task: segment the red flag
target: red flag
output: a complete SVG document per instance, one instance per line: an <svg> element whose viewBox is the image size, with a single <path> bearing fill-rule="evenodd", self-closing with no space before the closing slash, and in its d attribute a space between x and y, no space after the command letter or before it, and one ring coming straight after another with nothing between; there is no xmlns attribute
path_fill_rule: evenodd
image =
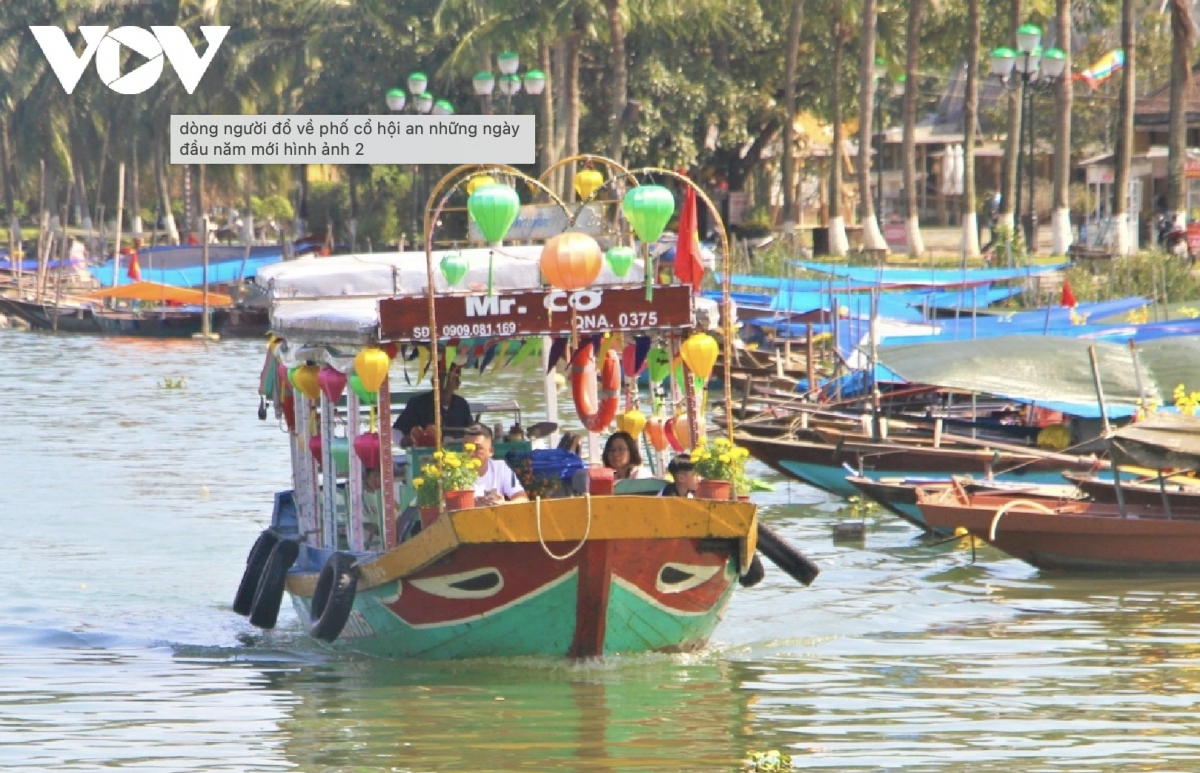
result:
<svg viewBox="0 0 1200 773"><path fill-rule="evenodd" d="M697 230L697 215L695 191L689 186L686 191L685 197L679 221L678 235L675 248L674 271L675 275L681 282L690 283L695 292L699 292L704 272Z"/></svg>
<svg viewBox="0 0 1200 773"><path fill-rule="evenodd" d="M127 277L131 280L136 282L142 279L140 271L140 267L136 250L131 250L127 252L130 261L127 270Z"/></svg>
<svg viewBox="0 0 1200 773"><path fill-rule="evenodd" d="M1078 305L1072 289L1068 280L1064 279L1062 288L1061 307L1074 308Z"/></svg>

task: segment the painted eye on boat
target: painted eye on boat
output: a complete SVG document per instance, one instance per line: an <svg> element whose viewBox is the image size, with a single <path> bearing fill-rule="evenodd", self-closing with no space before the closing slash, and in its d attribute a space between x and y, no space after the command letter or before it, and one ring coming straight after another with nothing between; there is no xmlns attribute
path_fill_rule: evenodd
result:
<svg viewBox="0 0 1200 773"><path fill-rule="evenodd" d="M408 580L415 588L429 594L452 599L477 599L490 597L504 588L504 582L499 570L493 567L485 567L460 573Z"/></svg>
<svg viewBox="0 0 1200 773"><path fill-rule="evenodd" d="M662 567L656 580L656 589L661 593L677 593L689 590L698 586L707 581L720 571L721 566L684 564L678 563L667 563Z"/></svg>

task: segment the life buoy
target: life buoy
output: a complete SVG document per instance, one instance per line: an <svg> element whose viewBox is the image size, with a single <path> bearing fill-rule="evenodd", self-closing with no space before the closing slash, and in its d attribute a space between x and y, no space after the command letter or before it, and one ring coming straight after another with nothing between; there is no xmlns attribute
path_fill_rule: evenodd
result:
<svg viewBox="0 0 1200 773"><path fill-rule="evenodd" d="M613 349L607 353L600 376L601 381L598 402L595 373L596 367L592 343L581 346L573 357L570 370L574 405L584 427L591 432L599 432L608 427L615 417L618 407L620 384L620 357Z"/></svg>
<svg viewBox="0 0 1200 773"><path fill-rule="evenodd" d="M326 562L322 570L312 599L310 613L310 632L313 637L331 643L337 639L348 621L355 599L359 568L353 555L336 551Z"/></svg>
<svg viewBox="0 0 1200 773"><path fill-rule="evenodd" d="M278 534L269 529L261 533L250 550L247 558L246 567L233 602L233 609L238 615L247 616L250 612L259 583L262 574L271 551L280 538Z"/></svg>
<svg viewBox="0 0 1200 773"><path fill-rule="evenodd" d="M285 587L287 573L299 554L299 543L294 540L284 539L275 544L272 548L258 583L253 603L249 615L249 622L259 628L271 629L275 626Z"/></svg>

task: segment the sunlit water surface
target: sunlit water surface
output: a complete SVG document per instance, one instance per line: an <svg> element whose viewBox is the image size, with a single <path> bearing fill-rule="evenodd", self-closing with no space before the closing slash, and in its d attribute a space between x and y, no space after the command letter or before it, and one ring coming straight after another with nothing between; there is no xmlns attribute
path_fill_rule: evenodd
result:
<svg viewBox="0 0 1200 773"><path fill-rule="evenodd" d="M248 548L269 517L272 494L289 486L286 444L277 424L257 420L256 386L264 348L260 342L150 342L0 331L0 398L8 409L0 434L0 532L9 547L0 566L0 770L305 771L735 771L750 752L780 749L804 768L855 771L1049 771L1200 770L1197 700L1200 682L1200 590L1191 579L1047 576L993 550L923 545L909 526L883 515L870 516L865 541L833 542L831 525L851 517L823 494L754 470L778 489L759 496L762 517L822 566L822 575L806 589L769 567L765 583L737 594L709 649L688 656L624 656L593 665L531 659L439 664L386 662L334 653L312 644L287 604L277 630L265 635L228 610ZM520 397L534 421L541 412L536 376L514 373L487 380L467 376L467 396Z"/></svg>

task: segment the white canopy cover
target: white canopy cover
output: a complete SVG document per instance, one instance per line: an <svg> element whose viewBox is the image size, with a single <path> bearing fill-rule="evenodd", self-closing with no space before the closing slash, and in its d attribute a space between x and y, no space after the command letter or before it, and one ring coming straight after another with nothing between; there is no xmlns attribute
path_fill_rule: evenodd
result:
<svg viewBox="0 0 1200 773"><path fill-rule="evenodd" d="M271 295L271 331L295 343L363 346L374 340L379 325L378 300L398 296L422 297L427 288L427 266L424 252L399 253L373 253L302 259L273 265L259 271L254 281ZM487 291L489 272L496 292L535 289L544 286L539 265L541 245L435 251L433 255L435 288L439 293ZM616 277L605 260L595 285L641 285L644 281L644 263L638 259L625 278ZM461 255L470 265L464 280L451 288L439 268L442 257L452 254Z"/></svg>

